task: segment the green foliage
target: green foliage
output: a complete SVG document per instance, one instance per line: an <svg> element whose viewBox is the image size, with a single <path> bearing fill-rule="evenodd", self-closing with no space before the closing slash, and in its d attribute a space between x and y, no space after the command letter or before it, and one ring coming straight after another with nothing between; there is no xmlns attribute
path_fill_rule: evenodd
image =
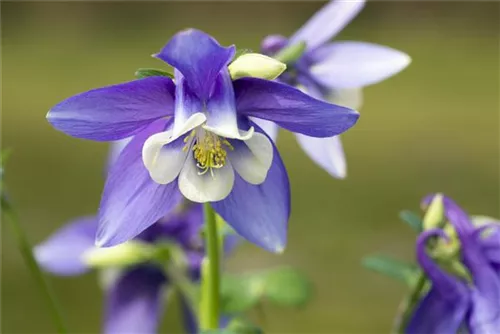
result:
<svg viewBox="0 0 500 334"><path fill-rule="evenodd" d="M312 295L312 284L302 273L292 268L284 267L270 270L242 275L227 275L223 277L221 293L222 295L222 305L223 313L231 314L240 313L248 310L265 300L267 300L279 306L292 307L300 307L306 304Z"/></svg>
<svg viewBox="0 0 500 334"><path fill-rule="evenodd" d="M269 272L265 277L266 291L267 298L275 303L275 304L283 306L291 306L300 307L306 304L312 294L312 285L305 275L298 271L291 268L283 268Z"/></svg>
<svg viewBox="0 0 500 334"><path fill-rule="evenodd" d="M423 231L423 227L422 218L418 215L417 214L407 210L406 210L399 212L399 217L415 231L419 233Z"/></svg>
<svg viewBox="0 0 500 334"><path fill-rule="evenodd" d="M417 266L413 264L404 262L384 255L371 255L373 256L368 256L363 259L362 264L365 268L369 269L382 274L400 281L406 284L411 286L419 272L419 270Z"/></svg>
<svg viewBox="0 0 500 334"><path fill-rule="evenodd" d="M262 297L258 280L255 279L253 275L227 275L222 276L221 287L221 305L223 313L231 314L244 312L254 307L259 302Z"/></svg>
<svg viewBox="0 0 500 334"><path fill-rule="evenodd" d="M139 79L140 79L153 76L160 76L169 77L173 79L174 77L173 73L158 69L148 68L140 68L135 72L135 76Z"/></svg>

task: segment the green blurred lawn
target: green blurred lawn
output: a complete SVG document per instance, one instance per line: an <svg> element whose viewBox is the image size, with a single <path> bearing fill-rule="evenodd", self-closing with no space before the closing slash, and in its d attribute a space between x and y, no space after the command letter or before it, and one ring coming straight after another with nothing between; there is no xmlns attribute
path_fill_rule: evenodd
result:
<svg viewBox="0 0 500 334"><path fill-rule="evenodd" d="M310 162L300 150L290 134L282 133L279 145L291 178L293 207L287 252L280 256L266 253L249 244L241 247L228 263L228 270L241 271L281 264L292 264L308 273L316 285L316 297L305 310L282 310L266 305L265 330L276 333L387 333L398 303L405 290L403 286L360 268L360 260L364 254L381 251L392 253L404 259L412 259L414 234L396 218L398 211L404 208L418 210L420 197L430 192L440 191L452 196L472 213L499 216L499 3L373 3L338 37L385 44L409 53L413 59L412 65L398 76L365 90L365 105L358 125L343 136L348 159L348 178L342 181L333 179ZM21 213L24 227L33 243L39 242L70 218L96 212L103 183L103 167L107 152L106 144L74 139L52 129L45 120L46 111L57 102L76 93L104 85L130 80L137 67L161 67L161 63L148 56L160 49L176 30L193 26L209 32L224 43L257 50L260 39L269 33L292 34L322 3L278 2L215 2L29 3L2 2L2 147L12 147L13 153L7 169L7 179L11 196ZM48 333L54 331L44 305L15 247L10 230L2 230L2 333ZM78 278L51 278L73 332L94 333L100 329L102 298L93 274ZM165 319L167 323L177 323L173 306Z"/></svg>

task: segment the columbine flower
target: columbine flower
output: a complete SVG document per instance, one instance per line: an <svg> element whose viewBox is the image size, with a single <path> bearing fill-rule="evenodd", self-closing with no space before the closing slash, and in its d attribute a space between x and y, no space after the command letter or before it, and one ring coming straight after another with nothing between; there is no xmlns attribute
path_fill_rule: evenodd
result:
<svg viewBox="0 0 500 334"><path fill-rule="evenodd" d="M353 110L316 100L287 85L256 78L242 78L232 82L227 66L235 54L234 46L222 47L211 37L200 31L191 29L177 33L155 57L163 60L175 68L175 83L167 77L151 77L113 86L97 89L71 97L52 108L47 117L54 127L72 136L101 141L112 141L135 135L119 157L109 172L100 207L97 243L102 246L112 246L131 239L170 211L185 197L194 202L211 202L217 213L245 238L269 250L278 251L284 249L290 206L290 198L288 178L279 154L272 142L260 128L249 120L249 116L270 120L291 131L317 137L329 137L344 132L355 124L359 115Z"/></svg>
<svg viewBox="0 0 500 334"><path fill-rule="evenodd" d="M384 46L363 42L347 41L328 43L330 39L336 35L353 19L364 6L365 1L356 0L348 1L336 0L327 4L290 38L279 35L270 35L264 39L261 46L264 54L274 55L284 48L298 43L305 42L306 49L302 56L292 64L288 64L287 71L280 76L279 80L301 88L313 97L330 101L337 104L359 109L362 101L361 88L368 85L377 83L397 73L406 67L410 62L409 56L399 51ZM302 133L297 135L298 142L310 158L334 177L341 178L346 177L346 163L343 149L339 136L318 139ZM278 125L269 122L263 123L258 122L268 133L272 137L277 137Z"/></svg>
<svg viewBox="0 0 500 334"><path fill-rule="evenodd" d="M456 204L448 198L444 198L443 202L446 216L456 232L461 245L461 260L470 273L473 282L467 282L444 271L430 259L426 252L426 244L429 238L437 236L448 240L449 236L442 230L434 229L423 232L417 240L417 260L432 284L431 288L418 305L406 329L407 334L452 334L465 330L473 334L497 333L500 326L500 277L492 265L492 254L488 254L486 249L493 247L500 251L500 244L489 236L483 236L486 228L493 227L498 233L498 226L488 225L477 228L473 225L466 213ZM425 203L429 204L429 199L425 199Z"/></svg>
<svg viewBox="0 0 500 334"><path fill-rule="evenodd" d="M104 333L156 333L162 313L164 299L163 294L169 283L161 268L152 263L139 263L125 268L111 281L106 289L106 299ZM94 240L97 229L97 219L93 217L85 217L74 220L51 236L48 240L39 245L35 249L36 258L43 269L56 275L70 276L82 274L90 270L92 264L96 263L94 252L113 250L113 248L95 249ZM144 231L135 239L145 243L152 244L162 241L173 241L179 244L186 253L191 280L199 280L201 261L204 253L200 236L200 231L203 221L201 205L194 205L186 211L174 214L161 220ZM184 302L183 315L189 333L197 333L195 318ZM122 257L126 243L116 247L118 251L116 255ZM226 251L234 244L234 239L228 238Z"/></svg>

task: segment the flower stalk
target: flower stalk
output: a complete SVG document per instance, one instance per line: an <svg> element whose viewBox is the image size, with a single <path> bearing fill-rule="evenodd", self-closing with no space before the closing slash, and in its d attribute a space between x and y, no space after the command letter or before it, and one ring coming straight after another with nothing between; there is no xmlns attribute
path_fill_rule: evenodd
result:
<svg viewBox="0 0 500 334"><path fill-rule="evenodd" d="M203 330L212 330L217 329L219 324L220 298L220 245L218 240L218 236L216 217L214 211L209 203L205 203L204 206L206 255L202 262L201 273L201 289L200 312L200 328Z"/></svg>
<svg viewBox="0 0 500 334"><path fill-rule="evenodd" d="M64 334L69 333L63 319L62 314L54 293L47 281L38 264L33 255L32 248L20 224L16 212L12 209L3 196L2 197L1 202L2 215L9 224L25 263L44 297L46 301L49 311L52 315L57 333Z"/></svg>

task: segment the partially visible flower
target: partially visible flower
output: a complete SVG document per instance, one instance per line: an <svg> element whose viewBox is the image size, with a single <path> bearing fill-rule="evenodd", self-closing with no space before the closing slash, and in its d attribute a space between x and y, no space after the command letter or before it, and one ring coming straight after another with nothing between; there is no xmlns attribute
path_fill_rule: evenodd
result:
<svg viewBox="0 0 500 334"><path fill-rule="evenodd" d="M429 238L436 237L446 239L450 238L444 231L439 229L427 230L420 235L417 242L417 260L432 284L430 289L417 306L405 332L409 334L452 334L465 330L473 334L497 333L500 328L500 277L493 265L493 261L498 259L500 245L497 238L492 238L499 230L497 225L486 225L476 228L466 213L455 203L451 199L444 197L443 201L446 217L453 227L459 239L461 252L461 260L470 273L472 281L468 283L463 277L457 277L441 269L427 254L426 245ZM488 228L493 228L495 233L488 236L484 234ZM424 199L424 203L429 204L433 196ZM496 256L489 253L491 249L496 249Z"/></svg>
<svg viewBox="0 0 500 334"><path fill-rule="evenodd" d="M302 56L292 63L287 63L287 70L279 77L280 81L299 87L313 97L326 100L358 110L362 102L361 87L377 83L403 70L410 62L410 57L404 53L384 46L364 42L344 41L329 43L330 39L338 34L361 10L365 5L365 0L335 0L328 3L319 11L301 28L289 38L279 35L270 35L263 40L261 46L262 52L268 55L275 55L285 48L290 47L298 43L305 42L306 49ZM339 136L331 136L327 138L315 138L300 132L297 137L299 143L309 157L334 177L341 178L346 177L346 163L343 149ZM256 121L260 126L266 130L271 137L277 137L278 125L268 122L263 123Z"/></svg>
<svg viewBox="0 0 500 334"><path fill-rule="evenodd" d="M269 138L249 117L254 117L272 121L291 131L315 137L329 137L344 132L355 124L359 115L353 110L317 100L287 85L262 79L245 77L232 82L227 66L235 54L235 46L223 47L214 39L201 31L191 29L177 33L155 57L175 67L175 84L169 77L151 77L89 91L72 97L58 104L49 111L47 118L54 127L72 136L99 141L112 141L134 136L109 171L100 207L97 243L101 246L113 246L131 239L171 211L185 197L194 202L211 202L215 211L246 239L271 251L282 251L286 243L287 226L290 212L290 196L288 176L277 149Z"/></svg>
<svg viewBox="0 0 500 334"><path fill-rule="evenodd" d="M104 328L104 333L143 333L156 333L162 314L164 301L163 293L170 285L168 278L157 264L150 262L145 262L126 267L120 270L118 275L107 284ZM94 240L97 229L97 217L85 217L74 220L55 233L46 241L35 247L34 251L37 260L43 269L55 275L70 276L82 274L91 269L86 259L87 255L95 249ZM174 242L181 246L185 253L188 264L189 277L195 281L199 279L201 262L204 252L200 232L203 222L203 218L201 205L196 204L185 211L176 213L164 218L141 233L135 240L153 245L158 242L165 241ZM197 321L189 308L183 300L183 316L190 333L197 334ZM229 240L227 245L234 244L234 240Z"/></svg>

